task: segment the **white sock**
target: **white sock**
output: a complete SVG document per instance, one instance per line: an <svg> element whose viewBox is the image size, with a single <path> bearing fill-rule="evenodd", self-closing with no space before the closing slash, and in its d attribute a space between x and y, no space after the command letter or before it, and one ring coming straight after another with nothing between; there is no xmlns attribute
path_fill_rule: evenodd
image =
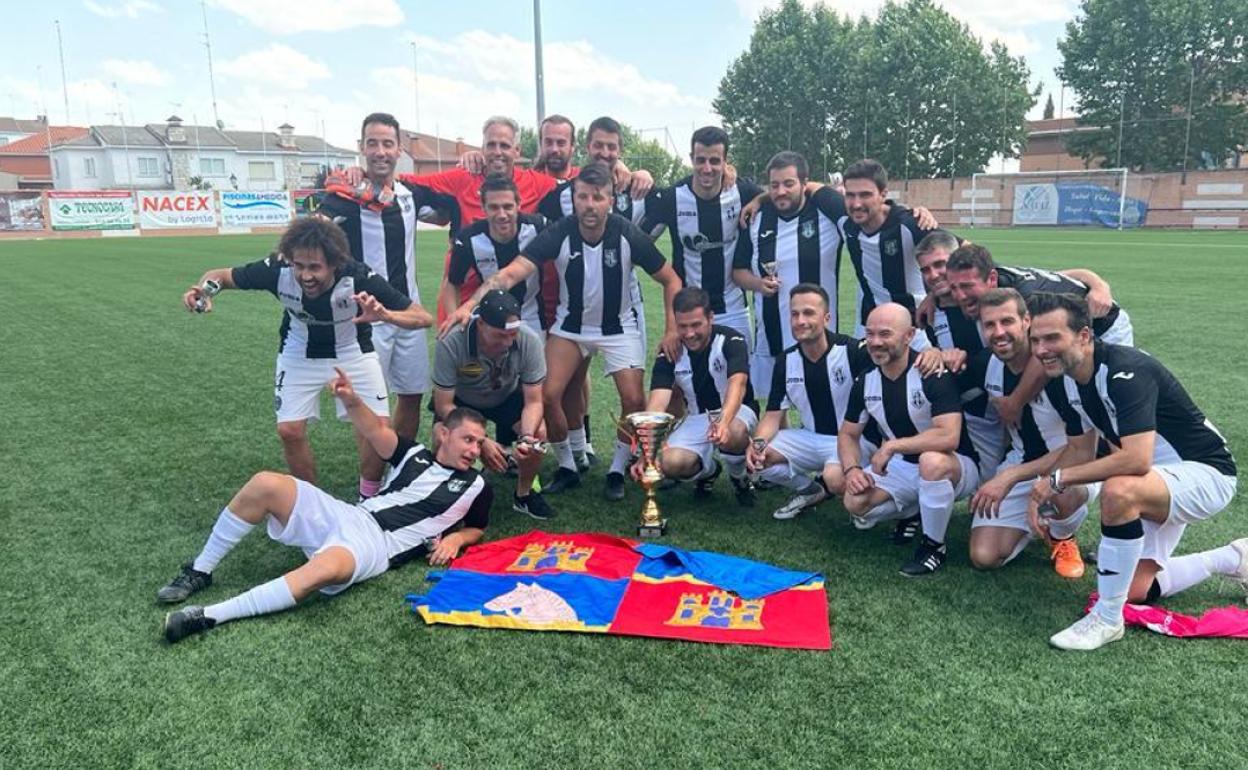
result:
<svg viewBox="0 0 1248 770"><path fill-rule="evenodd" d="M906 518L898 508L894 499L888 496L885 501L872 508L859 518L864 524L869 522L873 526L880 522L893 519Z"/></svg>
<svg viewBox="0 0 1248 770"><path fill-rule="evenodd" d="M574 456L583 455L586 450L586 442L585 431L582 426L577 428L570 428L568 432L568 440Z"/></svg>
<svg viewBox="0 0 1248 770"><path fill-rule="evenodd" d="M1010 554L1002 561L1001 566L1003 566L1009 563L1025 550L1032 537L1030 533L1024 533Z"/></svg>
<svg viewBox="0 0 1248 770"><path fill-rule="evenodd" d="M628 465L632 455L631 446L617 439L610 468L610 472L615 473L627 474Z"/></svg>
<svg viewBox="0 0 1248 770"><path fill-rule="evenodd" d="M739 455L727 453L721 453L721 458L728 471L730 478L739 479L743 478L746 472L745 463L745 455Z"/></svg>
<svg viewBox="0 0 1248 770"><path fill-rule="evenodd" d="M1127 524L1109 527L1102 525L1102 534L1097 557L1097 582L1099 598L1093 610L1105 622L1116 625L1123 623L1122 614L1129 590L1143 547L1143 527L1138 519Z"/></svg>
<svg viewBox="0 0 1248 770"><path fill-rule="evenodd" d="M1088 515L1088 508L1086 503L1070 516L1064 519L1051 519L1049 523L1049 531L1052 538L1062 540L1073 537Z"/></svg>
<svg viewBox="0 0 1248 770"><path fill-rule="evenodd" d="M204 614L218 623L222 623L236 619L278 612L295 606L296 602L284 577L279 577L223 602L205 607Z"/></svg>
<svg viewBox="0 0 1248 770"><path fill-rule="evenodd" d="M559 467L576 471L576 465L570 445L569 441L566 439L562 441L551 442L557 461Z"/></svg>
<svg viewBox="0 0 1248 770"><path fill-rule="evenodd" d="M211 573L217 565L241 539L256 526L243 520L227 508L223 508L205 544L193 563L193 569L200 572Z"/></svg>
<svg viewBox="0 0 1248 770"><path fill-rule="evenodd" d="M920 478L919 485L919 505L923 534L936 543L944 543L956 496L955 488L950 480L931 481Z"/></svg>
<svg viewBox="0 0 1248 770"><path fill-rule="evenodd" d="M1176 594L1202 582L1215 574L1232 574L1238 569L1240 561L1239 553L1229 544L1218 548L1194 554L1170 558L1156 577L1163 596L1168 597Z"/></svg>

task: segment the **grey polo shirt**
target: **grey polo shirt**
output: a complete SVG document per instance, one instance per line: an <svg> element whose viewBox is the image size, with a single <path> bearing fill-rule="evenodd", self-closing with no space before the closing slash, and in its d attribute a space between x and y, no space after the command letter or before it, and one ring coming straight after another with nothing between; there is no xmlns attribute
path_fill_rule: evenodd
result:
<svg viewBox="0 0 1248 770"><path fill-rule="evenodd" d="M528 385L540 384L546 377L546 368L543 339L524 323L519 328L515 342L501 358L491 359L479 354L477 348L477 320L473 320L467 327L460 327L437 341L432 379L436 387L454 391L459 400L465 404L480 408L491 408L503 403L521 384Z"/></svg>

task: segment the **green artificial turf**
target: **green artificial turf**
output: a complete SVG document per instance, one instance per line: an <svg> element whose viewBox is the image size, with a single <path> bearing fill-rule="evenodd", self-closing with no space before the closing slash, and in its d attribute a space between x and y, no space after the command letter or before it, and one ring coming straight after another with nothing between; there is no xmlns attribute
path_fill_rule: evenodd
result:
<svg viewBox="0 0 1248 770"><path fill-rule="evenodd" d="M954 517L947 569L925 580L905 580L896 573L909 549L890 545L881 531L856 532L835 502L786 523L769 517L784 498L767 492L754 510L738 509L724 480L710 502L695 505L687 488L663 495L671 543L826 573L835 649L822 653L559 633L528 633L425 625L407 612L401 597L424 587L425 565L415 564L286 614L232 623L172 647L161 642L154 591L197 551L224 502L255 470L284 468L271 412L271 382L280 308L268 294L225 293L208 317L183 312L179 294L206 269L264 256L275 236L0 242L0 534L0 767L868 767L1227 767L1243 765L1248 641L1176 641L1133 629L1124 641L1092 654L1057 653L1045 639L1076 618L1095 579L1060 580L1037 545L999 573L976 573L967 565L967 515ZM1019 229L965 231L1007 264L1090 267L1105 276L1134 320L1137 344L1174 369L1241 459L1248 458L1245 310L1248 235L1238 233ZM550 530L633 533L642 493L631 485L623 505L601 501L601 465L578 491L551 498L559 513ZM299 564L300 552L271 543L258 529L218 569L205 602L224 599ZM348 427L330 418L310 430L324 488L354 497L355 453ZM1210 522L1189 528L1179 552L1209 548L1248 533L1243 496ZM1228 582L1214 579L1165 604L1189 612L1243 600ZM427 302L435 295L444 234L420 234L420 284ZM616 395L595 364L594 430L603 458ZM490 538L527 532L534 522L511 512L499 494ZM655 287L648 286L652 345L661 326ZM842 269L841 308L852 308L852 270ZM1079 534L1085 549L1099 537L1094 519Z"/></svg>

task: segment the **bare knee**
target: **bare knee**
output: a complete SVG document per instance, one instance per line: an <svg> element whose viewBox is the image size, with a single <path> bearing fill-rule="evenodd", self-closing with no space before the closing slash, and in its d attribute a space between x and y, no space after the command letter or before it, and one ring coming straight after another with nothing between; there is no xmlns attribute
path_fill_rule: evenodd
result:
<svg viewBox="0 0 1248 770"><path fill-rule="evenodd" d="M1103 481L1100 499L1102 522L1112 525L1124 523L1138 516L1138 496L1139 478L1129 476L1115 476Z"/></svg>
<svg viewBox="0 0 1248 770"><path fill-rule="evenodd" d="M1004 563L1005 557L992 543L979 541L972 539L969 550L969 557L973 567L982 570L994 570L1000 568Z"/></svg>
<svg viewBox="0 0 1248 770"><path fill-rule="evenodd" d="M919 473L921 478L929 481L952 480L954 474L955 462L951 455L939 452L923 452L919 458Z"/></svg>
<svg viewBox="0 0 1248 770"><path fill-rule="evenodd" d="M870 499L869 495L845 495L843 501L843 505L850 514L856 517L862 517L873 507L870 503Z"/></svg>
<svg viewBox="0 0 1248 770"><path fill-rule="evenodd" d="M845 485L843 473L840 471L839 466L825 466L821 475L824 485L830 494L834 496L839 496L843 494Z"/></svg>
<svg viewBox="0 0 1248 770"><path fill-rule="evenodd" d="M307 433L307 425L305 421L291 421L277 423L277 433L281 441L285 444L300 443L306 441Z"/></svg>

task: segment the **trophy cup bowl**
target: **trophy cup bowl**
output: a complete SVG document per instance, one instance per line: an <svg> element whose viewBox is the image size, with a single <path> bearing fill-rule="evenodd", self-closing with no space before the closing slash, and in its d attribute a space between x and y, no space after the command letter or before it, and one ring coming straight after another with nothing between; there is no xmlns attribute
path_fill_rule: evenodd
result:
<svg viewBox="0 0 1248 770"><path fill-rule="evenodd" d="M777 263L774 261L770 261L761 263L759 263L765 277L775 277L777 274Z"/></svg>
<svg viewBox="0 0 1248 770"><path fill-rule="evenodd" d="M633 450L640 453L643 463L643 469L640 482L647 496L643 506L637 535L644 539L661 537L665 533L666 521L661 516L655 495L655 485L664 478L659 463L663 443L681 421L666 412L647 412L643 411L630 414L618 420L617 424L630 438Z"/></svg>

